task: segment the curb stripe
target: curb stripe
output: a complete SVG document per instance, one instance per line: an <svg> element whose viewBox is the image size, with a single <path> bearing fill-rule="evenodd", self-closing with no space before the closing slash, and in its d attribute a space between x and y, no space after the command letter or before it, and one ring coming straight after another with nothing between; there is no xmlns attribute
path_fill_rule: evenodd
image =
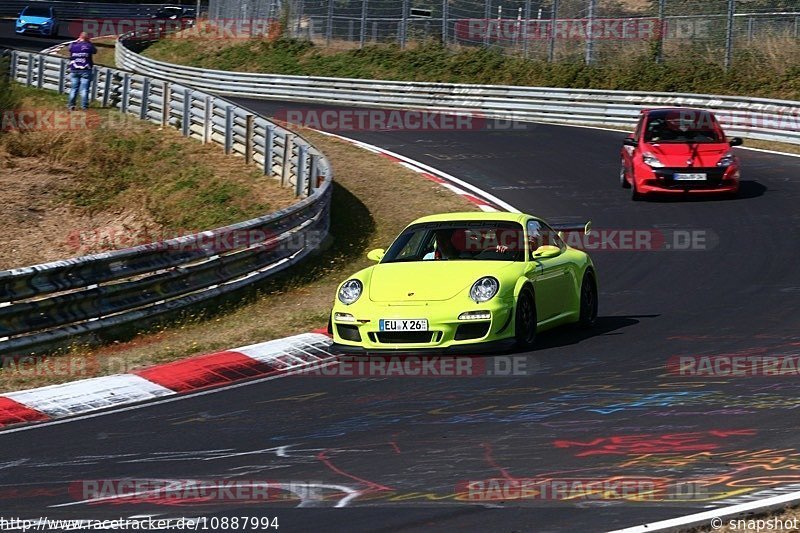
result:
<svg viewBox="0 0 800 533"><path fill-rule="evenodd" d="M4 397L0 397L0 426L4 426L18 423L39 421L51 419L44 413L28 407L10 398Z"/></svg>
<svg viewBox="0 0 800 533"><path fill-rule="evenodd" d="M135 374L149 381L176 392L185 392L229 384L240 380L263 376L278 370L275 366L259 361L240 353L232 351L226 351L187 359L136 371Z"/></svg>
<svg viewBox="0 0 800 533"><path fill-rule="evenodd" d="M133 374L120 374L100 377L5 394L6 397L54 418L78 414L114 406L162 397L174 394L172 391Z"/></svg>

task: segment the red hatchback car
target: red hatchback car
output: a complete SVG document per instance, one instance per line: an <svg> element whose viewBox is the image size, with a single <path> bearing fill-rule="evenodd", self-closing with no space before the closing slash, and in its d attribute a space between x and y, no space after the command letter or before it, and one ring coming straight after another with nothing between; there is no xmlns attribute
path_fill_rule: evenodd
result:
<svg viewBox="0 0 800 533"><path fill-rule="evenodd" d="M620 185L632 189L632 199L637 200L649 195L662 194L678 195L689 194L724 194L737 195L739 188L740 171L739 161L730 147L742 145L742 138L727 139L715 116L709 111L685 108L643 110L634 132L625 139L621 152Z"/></svg>

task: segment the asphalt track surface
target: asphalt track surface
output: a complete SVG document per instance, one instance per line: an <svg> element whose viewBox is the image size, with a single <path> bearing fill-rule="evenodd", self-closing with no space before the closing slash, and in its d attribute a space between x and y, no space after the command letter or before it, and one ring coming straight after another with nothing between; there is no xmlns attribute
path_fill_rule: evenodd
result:
<svg viewBox="0 0 800 533"><path fill-rule="evenodd" d="M282 531L422 531L430 528L503 531L602 531L697 512L768 490L781 491L800 481L800 441L796 411L800 404L797 377L682 377L667 370L672 356L731 354L775 355L800 354L798 250L800 239L800 159L740 150L744 181L739 199L726 200L633 202L616 181L622 133L527 123L522 129L433 132L352 132L347 135L414 158L468 181L519 208L552 220L593 220L595 228L644 230L669 237L658 250L593 252L600 279L600 319L588 334L568 328L540 335L535 351L525 355L527 375L448 378L364 378L288 377L140 408L1 434L0 495L3 516L95 519L140 516L278 516ZM311 484L325 498L298 510L298 498L254 503L237 501L191 502L84 503L70 486L74 481L125 478L230 480L268 480ZM456 495L464 482L493 479L607 479L622 476L696 483L653 500L581 499L570 501L528 498L465 501ZM675 231L705 236L705 244L694 250L666 249ZM304 105L245 101L252 108L269 114ZM482 357L475 363L498 369L500 357ZM376 188L392 176L375 176Z"/></svg>

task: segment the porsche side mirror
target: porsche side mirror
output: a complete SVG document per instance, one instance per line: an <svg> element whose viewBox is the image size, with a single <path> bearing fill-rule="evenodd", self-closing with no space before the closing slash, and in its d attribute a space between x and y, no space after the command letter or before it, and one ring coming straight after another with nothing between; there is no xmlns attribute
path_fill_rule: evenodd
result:
<svg viewBox="0 0 800 533"><path fill-rule="evenodd" d="M629 137L624 139L623 144L625 146L636 147L638 146L638 142L633 138Z"/></svg>
<svg viewBox="0 0 800 533"><path fill-rule="evenodd" d="M730 146L739 146L743 145L744 142L742 138L738 137L734 137L729 141Z"/></svg>
<svg viewBox="0 0 800 533"><path fill-rule="evenodd" d="M367 258L371 260L376 262L380 262L384 256L385 254L385 250L383 249L374 249L367 253Z"/></svg>
<svg viewBox="0 0 800 533"><path fill-rule="evenodd" d="M533 259L544 259L553 257L557 256L561 254L561 250L558 246L544 245L536 249L533 254Z"/></svg>

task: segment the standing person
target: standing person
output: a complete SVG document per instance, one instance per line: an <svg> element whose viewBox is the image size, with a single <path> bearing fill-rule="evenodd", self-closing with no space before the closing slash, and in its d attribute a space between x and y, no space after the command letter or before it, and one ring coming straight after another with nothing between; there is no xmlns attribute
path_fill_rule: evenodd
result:
<svg viewBox="0 0 800 533"><path fill-rule="evenodd" d="M93 73L93 56L97 51L86 32L81 32L77 40L69 45L70 59L69 65L71 80L71 87L69 95L68 106L69 110L75 110L76 101L79 90L81 94L81 106L84 111L88 108L89 100L89 88L91 84Z"/></svg>

